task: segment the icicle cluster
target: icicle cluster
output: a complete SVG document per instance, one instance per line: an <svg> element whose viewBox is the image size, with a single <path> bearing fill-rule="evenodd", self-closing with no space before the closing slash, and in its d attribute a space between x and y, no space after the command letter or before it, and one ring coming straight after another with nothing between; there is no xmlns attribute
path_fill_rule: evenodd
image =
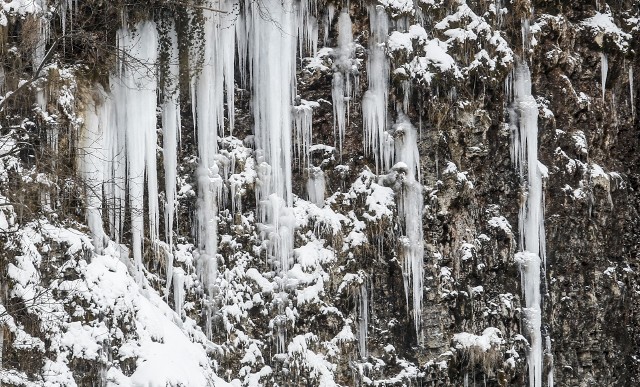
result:
<svg viewBox="0 0 640 387"><path fill-rule="evenodd" d="M229 133L233 132L234 118L234 66L236 39L233 24L235 18L232 11L237 4L236 0L223 0L209 6L224 12L205 11L203 65L191 86L194 120L196 126L199 162L197 173L198 191L198 199L197 218L198 222L197 235L199 251L195 268L210 298L215 296L215 283L217 276L218 231L217 226L218 205L222 195L223 181L217 162L218 156L218 137L223 135L225 130L225 103L226 101ZM206 332L210 336L212 311L207 307Z"/></svg>
<svg viewBox="0 0 640 387"><path fill-rule="evenodd" d="M521 62L514 71L512 82L513 104L511 119L513 133L512 144L512 155L521 177L526 183L526 199L521 206L519 216L519 227L521 252L516 254L516 261L520 266L522 286L526 305L524 316L526 327L530 342L530 349L528 359L530 387L538 387L542 386L542 344L541 321L541 297L540 293L541 277L541 265L545 264L544 200L543 193L543 174L537 157L538 151L538 106L531 92L531 78L528 66Z"/></svg>
<svg viewBox="0 0 640 387"><path fill-rule="evenodd" d="M116 103L115 112L118 140L122 146L120 135L123 135L126 155L126 179L128 190L131 223L132 247L137 279L138 283L142 283L142 267L144 220L145 176L148 201L149 236L152 241L157 239L159 213L156 156L157 137L156 130L156 109L157 105L156 92L157 84L155 70L157 55L158 40L156 28L154 23L146 21L138 24L134 32L126 28L119 30L117 38L119 48L123 53L119 59L118 70L112 81L112 97ZM118 197L124 198L123 192L118 192ZM115 154L123 150L119 147ZM124 164L116 168L125 168ZM121 187L113 187L119 191Z"/></svg>
<svg viewBox="0 0 640 387"><path fill-rule="evenodd" d="M400 115L399 120L395 127L395 164L393 168L400 176L401 190L398 208L401 229L403 233L401 239L402 245L401 250L403 269L403 277L407 306L412 305L414 323L418 344L422 343L423 336L422 329L422 310L424 267L423 261L424 257L423 226L422 222L423 204L422 187L420 180L419 154L417 144L417 132L406 116ZM412 304L408 303L411 295Z"/></svg>
<svg viewBox="0 0 640 387"><path fill-rule="evenodd" d="M376 164L376 171L387 170L391 167L393 155L393 141L386 130L387 126L387 111L389 80L389 61L385 52L385 45L388 35L388 17L383 7L372 5L369 9L370 26L371 34L369 45L370 52L367 63L368 83L368 89L365 93L362 100L362 109L364 132L364 149L366 154L374 156Z"/></svg>

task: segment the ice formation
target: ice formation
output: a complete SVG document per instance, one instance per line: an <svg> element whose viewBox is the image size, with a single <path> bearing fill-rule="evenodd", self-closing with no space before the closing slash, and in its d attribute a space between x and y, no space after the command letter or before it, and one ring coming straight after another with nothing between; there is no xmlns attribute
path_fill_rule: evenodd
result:
<svg viewBox="0 0 640 387"><path fill-rule="evenodd" d="M308 169L310 165L310 148L312 144L312 129L313 109L320 105L316 102L312 102L304 100L301 100L299 105L293 107L294 117L295 139L296 151L301 165Z"/></svg>
<svg viewBox="0 0 640 387"><path fill-rule="evenodd" d="M234 0L226 0L215 3L215 8L225 12L205 11L203 67L193 80L192 87L193 113L196 126L199 161L197 173L198 189L198 205L197 212L198 228L197 235L199 251L196 264L197 272L209 297L215 296L215 282L217 275L218 232L217 228L218 205L222 195L223 180L217 163L218 155L218 137L225 133L225 101L227 105L228 131L233 132L234 114L234 90L235 31L233 27L234 18L230 12L236 3ZM209 304L207 311L206 331L210 336L212 311Z"/></svg>
<svg viewBox="0 0 640 387"><path fill-rule="evenodd" d="M629 66L628 75L629 84L630 90L630 99L632 115L635 115L635 111L634 86L633 70L633 66Z"/></svg>
<svg viewBox="0 0 640 387"><path fill-rule="evenodd" d="M608 59L607 54L603 53L600 54L601 60L601 79L602 97L604 102L606 90L606 84L608 72Z"/></svg>
<svg viewBox="0 0 640 387"><path fill-rule="evenodd" d="M309 201L315 204L319 207L321 207L324 205L325 195L325 180L324 173L320 167L314 167L309 170L309 178L307 182L307 190L309 197Z"/></svg>
<svg viewBox="0 0 640 387"><path fill-rule="evenodd" d="M270 243L269 254L275 264L283 274L290 268L295 220L291 209L293 197L291 176L292 158L292 109L295 86L296 46L296 22L293 10L293 1L267 0L261 3L253 2L246 7L247 38L249 42L239 45L248 47L248 59L251 76L255 139L260 182L256 191L260 220L264 227L263 233ZM270 19L265 19L260 13L268 10Z"/></svg>
<svg viewBox="0 0 640 387"><path fill-rule="evenodd" d="M369 289L369 279L365 276L363 281L358 290L358 309L359 313L358 318L358 347L361 358L365 359L368 355L367 346L369 319L369 306L370 302Z"/></svg>
<svg viewBox="0 0 640 387"><path fill-rule="evenodd" d="M349 101L353 95L353 86L354 80L351 73L352 67L352 58L354 54L352 24L351 19L346 9L343 9L338 19L338 46L335 51L336 55L334 63L334 73L332 83L333 118L334 134L340 155L342 155L342 148L344 140L345 130L348 120Z"/></svg>
<svg viewBox="0 0 640 387"><path fill-rule="evenodd" d="M158 233L158 220L159 216L156 156L157 135L156 130L156 83L155 70L158 42L156 27L153 22L143 21L136 26L135 32L126 28L119 30L117 38L118 46L123 52L120 58L116 75L112 79L112 95L116 105L116 121L118 141L121 141L120 135L124 136L126 153L126 168L131 224L132 246L137 282L142 284L142 265L144 226L144 198L148 197L149 236L152 241L156 240ZM118 196L124 198L124 192L119 192ZM146 187L147 193L145 197L145 175L147 183ZM120 172L124 174L124 165L116 167L123 168ZM121 148L114 153L117 155Z"/></svg>
<svg viewBox="0 0 640 387"><path fill-rule="evenodd" d="M369 9L371 35L369 44L370 54L367 62L368 88L362 99L362 107L364 138L364 149L366 154L375 156L376 171L387 171L391 166L391 161L393 157L393 153L387 130L387 109L389 82L389 61L386 55L384 46L388 35L388 17L383 7L372 5Z"/></svg>
<svg viewBox="0 0 640 387"><path fill-rule="evenodd" d="M531 76L527 63L519 63L515 69L512 78L513 108L511 112L512 132L512 154L514 162L525 185L526 200L522 202L519 213L520 251L515 258L520 267L522 285L526 307L524 311L524 318L530 342L528 358L530 387L540 387L542 383L542 345L541 320L541 266L545 265L544 199L543 194L543 176L538 159L538 106L531 92Z"/></svg>
<svg viewBox="0 0 640 387"><path fill-rule="evenodd" d="M422 308L424 272L424 265L423 260L424 256L423 225L422 221L423 205L422 186L420 182L420 169L417 136L417 132L406 116L400 115L399 120L395 127L395 164L393 169L402 176L401 181L401 191L398 206L398 211L402 235L401 240L401 250L404 284L407 306L412 305L414 323L418 344L421 345L423 340L422 325Z"/></svg>
<svg viewBox="0 0 640 387"><path fill-rule="evenodd" d="M164 208L165 230L165 240L169 245L171 251L173 246L173 227L176 204L177 168L178 161L177 158L178 144L180 139L180 98L178 86L179 79L178 48L177 35L173 24L169 30L170 50L168 72L165 78L164 91L164 101L162 105L163 153L163 162L165 178L165 204Z"/></svg>
<svg viewBox="0 0 640 387"><path fill-rule="evenodd" d="M80 156L78 168L85 182L85 194L87 199L86 208L87 223L91 232L95 249L97 254L102 254L107 239L102 222L103 183L105 179L106 159L105 136L109 129L109 114L110 104L105 100L107 96L102 87L97 86L85 109L84 126L81 131L79 145Z"/></svg>

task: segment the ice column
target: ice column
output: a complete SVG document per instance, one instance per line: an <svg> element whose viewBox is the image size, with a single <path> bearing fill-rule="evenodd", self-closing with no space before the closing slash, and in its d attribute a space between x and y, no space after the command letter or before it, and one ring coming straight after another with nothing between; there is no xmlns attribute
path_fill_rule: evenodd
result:
<svg viewBox="0 0 640 387"><path fill-rule="evenodd" d="M177 36L173 22L168 31L169 44L168 69L164 79L164 98L162 106L163 152L163 162L165 177L165 202L164 209L165 241L169 244L169 249L166 253L166 287L165 294L169 294L172 282L176 281L173 270L173 227L177 200L176 196L177 174L177 159L178 145L180 138L180 105L179 82L179 60ZM175 302L179 299L175 293L175 286L174 292Z"/></svg>
<svg viewBox="0 0 640 387"><path fill-rule="evenodd" d="M325 195L325 178L324 173L322 169L318 167L313 167L309 169L309 178L307 182L307 190L309 197L309 201L315 204L319 207L323 207L324 203Z"/></svg>
<svg viewBox="0 0 640 387"><path fill-rule="evenodd" d="M166 200L164 212L166 242L173 248L173 226L176 203L177 167L177 159L178 143L180 139L180 110L178 48L177 37L174 24L169 31L170 47L168 72L165 78L164 91L164 101L162 107L163 151L163 163L165 175L165 192Z"/></svg>
<svg viewBox="0 0 640 387"><path fill-rule="evenodd" d="M401 223L401 230L403 234L401 238L401 250L404 284L407 304L409 308L409 300L412 300L413 317L418 345L422 344L423 339L422 328L422 309L424 269L423 265L424 251L422 215L423 211L423 204L422 187L420 180L419 154L417 144L417 132L406 116L401 114L395 128L395 157L396 163L393 168L400 176L401 190L398 207L398 212Z"/></svg>
<svg viewBox="0 0 640 387"><path fill-rule="evenodd" d="M369 303L370 299L369 297L368 280L365 275L363 282L360 286L358 292L358 325L358 347L361 358L366 358L368 355L367 346L369 318Z"/></svg>
<svg viewBox="0 0 640 387"><path fill-rule="evenodd" d="M156 160L157 137L156 132L156 86L157 32L154 22L144 21L137 24L134 32L126 28L119 30L117 35L118 47L124 53L119 59L118 75L114 78L112 87L113 97L117 101L116 110L118 133L124 135L126 144L127 178L131 222L132 246L137 281L142 284L142 256L144 229L144 205L145 171L147 179L148 214L150 226L149 238L153 241L158 237L158 194Z"/></svg>
<svg viewBox="0 0 640 387"><path fill-rule="evenodd" d="M541 321L541 297L540 293L541 275L541 266L545 264L544 200L543 193L543 176L537 156L538 142L538 108L535 100L531 93L531 78L529 69L526 63L519 63L515 69L512 82L513 106L511 117L513 131L512 154L516 166L522 179L525 183L526 199L521 206L519 216L520 245L521 251L516 254L515 258L520 267L522 285L525 301L524 318L530 342L530 349L528 359L530 387L538 387L542 386L542 346Z"/></svg>
<svg viewBox="0 0 640 387"><path fill-rule="evenodd" d="M110 128L111 104L101 86L96 86L93 96L87 100L84 115L84 124L80 134L79 145L79 163L78 168L85 183L85 194L87 202L86 215L89 228L91 232L96 253L101 255L107 239L102 222L103 186L108 165L105 144L105 137Z"/></svg>
<svg viewBox="0 0 640 387"><path fill-rule="evenodd" d="M205 12L203 66L197 77L193 80L192 87L193 113L196 126L198 142L199 164L197 175L199 191L197 215L198 225L199 256L197 260L197 271L210 297L214 295L214 285L217 274L217 222L218 204L222 190L222 181L216 161L218 153L218 136L223 135L225 127L225 101L227 106L229 132L233 131L234 113L234 79L235 33L234 24L235 16L231 11L236 4L236 0L221 0L209 5L226 13L209 11Z"/></svg>
<svg viewBox="0 0 640 387"><path fill-rule="evenodd" d="M332 89L334 138L336 139L340 156L342 153L342 148L347 120L348 105L353 93L352 88L353 86L351 77L352 63L352 58L354 54L354 48L351 18L344 8L338 19L338 46L336 50L336 57L334 63L334 73L332 83Z"/></svg>
<svg viewBox="0 0 640 387"><path fill-rule="evenodd" d="M377 171L385 171L390 167L393 156L392 141L389 141L386 129L387 123L387 108L389 81L389 62L385 52L385 45L388 34L388 17L383 6L371 5L369 9L371 35L369 45L369 55L367 63L368 83L368 89L363 96L362 107L364 134L364 152L369 155L373 154L375 159Z"/></svg>
<svg viewBox="0 0 640 387"><path fill-rule="evenodd" d="M289 269L293 246L293 232L295 221L292 209L292 183L291 178L292 156L292 109L295 87L296 23L292 0L266 0L262 2L252 2L247 5L248 55L251 76L255 139L258 165L259 185L256 190L259 216L263 227L263 236L269 241L270 249L269 254L282 274ZM268 12L268 17L264 17L264 12Z"/></svg>

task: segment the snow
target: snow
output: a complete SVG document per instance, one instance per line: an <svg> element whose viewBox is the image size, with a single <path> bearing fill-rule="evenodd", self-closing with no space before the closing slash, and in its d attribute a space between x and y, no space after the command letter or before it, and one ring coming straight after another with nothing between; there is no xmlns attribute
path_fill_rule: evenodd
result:
<svg viewBox="0 0 640 387"><path fill-rule="evenodd" d="M414 7L413 0L380 0L379 3L390 9L393 17L397 16L404 13L413 13Z"/></svg>
<svg viewBox="0 0 640 387"><path fill-rule="evenodd" d="M477 335L465 332L454 334L453 341L456 349L475 349L486 352L503 344L505 342L501 337L499 328L490 327L485 329L481 335Z"/></svg>
<svg viewBox="0 0 640 387"><path fill-rule="evenodd" d="M581 24L594 32L612 36L612 37L618 48L624 51L628 48L628 43L631 38L631 35L625 32L615 24L613 16L609 10L605 13L598 12L593 16L582 21ZM602 46L602 40L598 43Z"/></svg>

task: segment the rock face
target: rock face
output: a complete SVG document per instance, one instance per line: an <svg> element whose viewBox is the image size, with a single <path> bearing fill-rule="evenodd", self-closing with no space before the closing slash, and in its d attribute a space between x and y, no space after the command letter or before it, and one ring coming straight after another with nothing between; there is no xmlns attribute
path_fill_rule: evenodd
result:
<svg viewBox="0 0 640 387"><path fill-rule="evenodd" d="M105 2L94 0L79 3L13 0L0 5L0 385L161 386L433 385L628 386L640 384L640 315L639 311L640 181L637 87L639 77L640 7L635 1L599 2L416 0L341 2L329 0L249 0Z"/></svg>

